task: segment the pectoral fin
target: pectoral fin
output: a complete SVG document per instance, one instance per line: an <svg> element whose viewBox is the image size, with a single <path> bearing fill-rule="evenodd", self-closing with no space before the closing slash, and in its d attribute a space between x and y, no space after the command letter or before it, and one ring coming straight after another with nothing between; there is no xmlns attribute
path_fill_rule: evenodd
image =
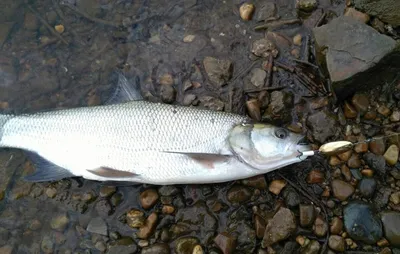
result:
<svg viewBox="0 0 400 254"><path fill-rule="evenodd" d="M107 105L117 104L126 102L133 101L143 100L143 98L140 91L140 80L139 76L134 76L131 82L130 83L124 75L123 75L121 71L114 71L111 76L112 82L116 82L114 80L118 79L117 84L117 85L114 92L110 97L105 103Z"/></svg>
<svg viewBox="0 0 400 254"><path fill-rule="evenodd" d="M101 168L92 169L88 169L87 171L95 175L106 178L129 178L138 176L139 175L131 172L123 171L105 167L99 167Z"/></svg>
<svg viewBox="0 0 400 254"><path fill-rule="evenodd" d="M207 168L212 169L214 168L216 163L220 163L227 162L231 156L227 155L214 154L200 153L188 153L172 152L166 152L169 153L181 154L187 156L196 161L202 165Z"/></svg>

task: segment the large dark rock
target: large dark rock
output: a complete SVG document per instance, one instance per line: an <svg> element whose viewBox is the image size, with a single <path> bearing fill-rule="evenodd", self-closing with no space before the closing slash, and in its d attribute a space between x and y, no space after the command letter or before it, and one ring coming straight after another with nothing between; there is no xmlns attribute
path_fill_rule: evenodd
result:
<svg viewBox="0 0 400 254"><path fill-rule="evenodd" d="M377 16L382 21L390 24L395 27L400 26L400 0L378 0L380 1L374 0L352 0L356 8L372 16Z"/></svg>
<svg viewBox="0 0 400 254"><path fill-rule="evenodd" d="M390 242L390 244L396 247L400 247L400 213L398 212L390 211L386 211L381 214L381 218L383 225L385 235L386 239Z"/></svg>
<svg viewBox="0 0 400 254"><path fill-rule="evenodd" d="M351 17L343 16L333 20L327 24L313 29L318 55L317 53L318 62L328 74L332 81L332 85L339 98L344 98L361 89L367 89L373 86L387 82L391 83L400 69L400 45L396 44L396 41L385 35L381 34L371 27Z"/></svg>
<svg viewBox="0 0 400 254"><path fill-rule="evenodd" d="M311 115L307 118L307 126L311 131L312 136L314 140L320 143L325 143L328 139L332 137L336 134L338 127L337 121L334 115L327 111L328 110L323 110L315 113Z"/></svg>

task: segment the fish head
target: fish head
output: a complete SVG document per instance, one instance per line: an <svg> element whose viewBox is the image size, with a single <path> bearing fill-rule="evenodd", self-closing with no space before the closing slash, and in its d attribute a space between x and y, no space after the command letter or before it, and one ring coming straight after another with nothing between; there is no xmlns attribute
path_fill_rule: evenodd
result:
<svg viewBox="0 0 400 254"><path fill-rule="evenodd" d="M300 134L295 133L284 128L268 124L244 124L233 127L229 137L229 144L233 152L239 159L252 167L266 172L304 160L300 157L304 151L311 150L310 146L305 141L305 136Z"/></svg>

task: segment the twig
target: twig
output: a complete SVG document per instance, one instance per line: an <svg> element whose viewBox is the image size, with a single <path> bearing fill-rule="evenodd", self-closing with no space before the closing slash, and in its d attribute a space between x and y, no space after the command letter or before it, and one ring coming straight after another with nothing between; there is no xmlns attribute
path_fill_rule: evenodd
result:
<svg viewBox="0 0 400 254"><path fill-rule="evenodd" d="M273 65L274 59L272 54L270 54L268 60L268 64L267 62L266 69L265 67L267 73L265 82L264 87L268 88L270 85L272 77ZM264 101L265 98L268 93L265 89L264 91L260 92L259 96L258 97L258 101L260 102Z"/></svg>
<svg viewBox="0 0 400 254"><path fill-rule="evenodd" d="M317 27L321 25L327 15L326 11L325 13L323 13L317 22L316 21L315 27Z"/></svg>
<svg viewBox="0 0 400 254"><path fill-rule="evenodd" d="M297 59L293 58L292 60L301 64L307 65L316 69L320 69L319 68L318 66L311 63L310 62Z"/></svg>
<svg viewBox="0 0 400 254"><path fill-rule="evenodd" d="M295 72L295 68L291 66L289 66L279 61L275 61L274 63L276 66L281 68L285 70L293 73Z"/></svg>
<svg viewBox="0 0 400 254"><path fill-rule="evenodd" d="M35 10L28 4L27 3L27 7L43 24L44 25L49 29L51 33L67 45L69 45L69 43L57 32L56 32L52 26L48 24L48 22L41 17L39 13Z"/></svg>
<svg viewBox="0 0 400 254"><path fill-rule="evenodd" d="M247 93L253 93L265 91L278 90L286 88L286 86L279 86L277 87L265 87L252 89L248 89L243 92Z"/></svg>
<svg viewBox="0 0 400 254"><path fill-rule="evenodd" d="M255 31L268 29L271 28L277 28L286 25L294 24L299 23L301 23L301 20L299 19L291 19L287 20L283 20L273 21L272 22L261 25L254 27Z"/></svg>
<svg viewBox="0 0 400 254"><path fill-rule="evenodd" d="M310 52L309 47L310 49L310 37L308 34L305 39L305 46L303 60L304 58L305 62L308 62L309 60Z"/></svg>
<svg viewBox="0 0 400 254"><path fill-rule="evenodd" d="M259 59L255 61L252 64L241 71L234 77L229 81L229 83L233 83L234 82L238 79L246 75L260 60Z"/></svg>

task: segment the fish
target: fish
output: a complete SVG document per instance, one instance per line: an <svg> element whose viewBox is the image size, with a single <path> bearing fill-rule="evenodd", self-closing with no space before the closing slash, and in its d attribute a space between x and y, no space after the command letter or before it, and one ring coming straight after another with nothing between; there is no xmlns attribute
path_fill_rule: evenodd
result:
<svg viewBox="0 0 400 254"><path fill-rule="evenodd" d="M25 114L0 114L0 148L10 148L23 150L35 166L35 172L25 177L26 182L50 182L72 177L81 177L88 180L104 182L130 182L139 184L143 183L157 185L186 184L202 184L219 183L243 179L262 174L303 161L302 152L310 149L303 135L292 132L285 128L266 123L253 122L248 116L191 106L183 106L147 101L142 97L139 89L127 81L126 77L120 74L118 88L112 99L102 105L50 110Z"/></svg>

